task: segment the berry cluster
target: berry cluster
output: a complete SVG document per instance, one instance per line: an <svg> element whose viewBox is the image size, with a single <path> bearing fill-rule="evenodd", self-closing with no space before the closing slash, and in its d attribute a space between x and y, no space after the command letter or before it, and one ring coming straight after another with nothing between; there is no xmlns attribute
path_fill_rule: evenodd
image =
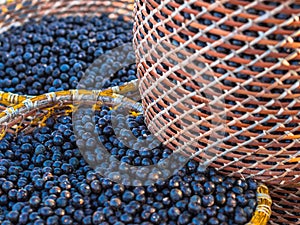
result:
<svg viewBox="0 0 300 225"><path fill-rule="evenodd" d="M167 180L146 186L125 186L111 181L102 177L87 164L76 145L76 138L72 130L71 116L61 116L56 120L49 118L46 122L48 126L35 129L33 133L29 135L21 134L16 137L8 133L0 143L0 190L1 194L0 205L3 212L1 219L4 224L82 224L86 225L91 224L200 224L244 224L251 219L256 206L256 183L251 180L242 180L218 175L213 168L205 169L195 161L191 160L173 176ZM103 133L104 140L99 136L105 146L110 148L108 143L118 150L114 154L124 161L134 164L143 165L155 155L150 157L144 153L131 158L132 150L121 146L120 142L110 140L115 139L114 131ZM97 125L104 126L103 130L111 130L110 125L102 123L108 115L99 112ZM130 125L133 130L148 131L142 128L142 116L135 118L135 123ZM160 153L158 157L171 154L160 146L156 148ZM136 163L135 158L140 158L140 163ZM136 136L144 136L138 132ZM101 112L109 110L104 108Z"/></svg>
<svg viewBox="0 0 300 225"><path fill-rule="evenodd" d="M33 20L28 22L21 26L11 28L6 32L0 34L0 86L1 90L20 94L37 95L49 92L62 90L75 89L79 81L84 75L87 68L99 57L113 49L121 46L126 43L130 43L132 39L132 23L123 21L121 17L117 20L111 20L105 15L98 17L74 17L58 18L54 16L43 17L39 22ZM102 88L110 85L114 85L118 82L124 82L135 79L135 67L119 70L115 77L108 80L97 80L99 83L96 88ZM105 66L100 66L86 73L106 74L110 75L116 71L107 62ZM111 62L119 62L127 58L132 62L134 58L134 54L132 50L129 54L118 60L111 57L102 59ZM128 72L130 76L119 77ZM114 79L118 79L111 84Z"/></svg>

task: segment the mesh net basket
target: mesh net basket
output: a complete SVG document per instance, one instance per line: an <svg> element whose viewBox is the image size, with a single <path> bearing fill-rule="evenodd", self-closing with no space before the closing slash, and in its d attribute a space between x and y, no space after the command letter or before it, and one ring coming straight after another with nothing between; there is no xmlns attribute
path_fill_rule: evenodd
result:
<svg viewBox="0 0 300 225"><path fill-rule="evenodd" d="M300 183L299 133L300 135L299 116L300 73L299 54L300 41L299 30L300 1L290 0L274 1L252 0L234 0L230 1L198 0L187 1L181 0L137 0L135 9L134 42L138 64L138 73L147 126L162 142L175 151L180 151L205 163L217 168L224 173L236 176L253 177L269 184L292 185Z"/></svg>

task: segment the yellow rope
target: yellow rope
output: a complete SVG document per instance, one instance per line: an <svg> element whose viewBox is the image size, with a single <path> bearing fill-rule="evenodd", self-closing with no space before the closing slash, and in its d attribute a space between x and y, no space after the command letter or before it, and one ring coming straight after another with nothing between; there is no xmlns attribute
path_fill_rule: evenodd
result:
<svg viewBox="0 0 300 225"><path fill-rule="evenodd" d="M50 116L55 115L68 114L76 110L79 104L86 102L89 102L94 110L97 109L99 110L101 105L108 105L116 108L123 104L127 104L130 108L129 113L134 116L137 116L141 114L143 109L141 104L124 96L120 95L138 90L138 80L134 80L123 85L109 88L102 90L71 90L48 93L37 96L29 96L13 94L13 93L0 92L0 103L6 106L5 110L0 113L0 140L4 137L9 127L13 129L15 134L20 130L27 129L29 126L21 122L12 126L13 127L7 125L14 117L23 117L24 113L36 110L36 114L28 117L30 125L37 125L41 126L45 125L45 122Z"/></svg>
<svg viewBox="0 0 300 225"><path fill-rule="evenodd" d="M96 91L94 91L98 93L102 96L107 96L112 97L113 94L118 94L120 95L125 94L132 91L137 91L138 85L138 79L131 81L119 86L116 86L105 89L104 90ZM8 92L6 92L0 91L0 104L2 104L6 106L9 106L21 103L22 102L27 99L30 99L37 96L20 95ZM69 90L72 91L77 91L75 90Z"/></svg>
<svg viewBox="0 0 300 225"><path fill-rule="evenodd" d="M271 198L269 194L268 188L264 185L263 184L259 184L257 191L257 200L258 204L255 211L253 216L250 222L245 225L266 225L268 222L270 218L271 214L271 208L272 202Z"/></svg>

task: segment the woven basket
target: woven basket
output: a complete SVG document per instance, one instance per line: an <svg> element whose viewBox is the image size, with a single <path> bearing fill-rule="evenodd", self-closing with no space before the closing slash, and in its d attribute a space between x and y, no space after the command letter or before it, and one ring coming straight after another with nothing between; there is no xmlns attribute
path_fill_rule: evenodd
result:
<svg viewBox="0 0 300 225"><path fill-rule="evenodd" d="M5 31L14 25L15 26L21 25L31 19L38 19L48 15L65 16L73 15L84 16L98 16L102 14L107 14L109 18L113 19L122 16L125 21L132 20L133 18L133 0L127 0L109 1L101 0L89 0L85 1L71 0L54 1L50 0L8 0L6 1L0 1L0 33ZM21 109L25 114L18 117L14 118L16 112L12 108L8 108L5 112L13 112L8 116L13 118L12 123L7 123L6 117L2 113L0 118L1 122L0 124L2 133L5 133L5 129L12 131L18 126L12 126L19 122L21 129L29 129L31 124L35 121L34 117L40 118L46 111L37 110L38 107L40 109L49 108L47 104L51 104L51 101L47 103L47 100L43 101L43 98L49 99L51 95L44 96L39 98L41 105L42 106L27 104L26 107ZM2 93L0 102L4 103L21 103L26 97ZM64 97L68 92L60 92L59 95ZM67 104L67 108L71 107L72 99ZM29 115L30 121L26 120ZM0 109L4 109L2 106ZM38 114L35 117L34 114Z"/></svg>
<svg viewBox="0 0 300 225"><path fill-rule="evenodd" d="M300 42L299 31L300 1L291 0L273 1L255 0L251 1L245 0L218 1L212 0L193 0L189 1L179 0L137 0L135 10L134 42L138 64L138 73L146 120L149 130L170 148L184 153L218 169L225 174L237 176L254 177L268 184L293 185L300 184L300 153L299 149L300 121L299 112L300 80Z"/></svg>
<svg viewBox="0 0 300 225"><path fill-rule="evenodd" d="M104 90L93 91L87 90L74 90L54 92L34 97L22 96L9 93L0 93L0 103L3 105L11 105L7 107L3 106L2 109L4 109L0 114L0 137L2 138L7 132L17 134L21 131L24 133L30 133L38 126L44 126L47 118L70 114L79 107L83 106L98 109L102 105L106 105L115 108L120 106L133 112L139 113L143 113L141 104L134 101L119 94L125 94L129 91L136 91L138 86L136 82L131 82L120 87L115 87ZM271 207L272 201L270 197L268 188L264 184L259 184L257 191L257 206L252 218L246 225L266 225L270 219L271 213ZM84 158L89 156L83 155Z"/></svg>
<svg viewBox="0 0 300 225"><path fill-rule="evenodd" d="M102 105L106 105L110 107L114 107L120 105L130 111L134 111L142 114L142 108L140 104L135 101L118 94L123 92L122 87L117 94L110 88L104 91L76 90L61 91L59 92L53 92L31 98L26 96L20 96L8 93L0 93L0 103L3 105L11 105L7 107L1 105L0 120L0 136L2 139L6 132L16 134L21 131L25 133L29 133L36 127L45 125L44 122L51 116L57 117L65 114L69 114L77 108L82 106L94 108L95 109ZM134 83L129 83L129 88L134 88Z"/></svg>

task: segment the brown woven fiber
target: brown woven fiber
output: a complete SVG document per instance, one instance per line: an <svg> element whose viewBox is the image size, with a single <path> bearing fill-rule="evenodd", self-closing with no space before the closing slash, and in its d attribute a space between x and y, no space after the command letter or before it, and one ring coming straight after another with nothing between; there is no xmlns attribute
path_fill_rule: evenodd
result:
<svg viewBox="0 0 300 225"><path fill-rule="evenodd" d="M274 186L269 187L269 188L272 200L273 200L272 209L272 216L270 222L271 225L279 224L282 225L299 225L300 223L300 188L286 188L275 186Z"/></svg>
<svg viewBox="0 0 300 225"><path fill-rule="evenodd" d="M138 73L146 120L149 130L170 148L184 153L214 167L229 175L249 177L253 177L269 184L291 185L300 184L300 135L299 99L300 59L300 1L290 0L279 1L247 0L226 0L222 1L210 0L137 0L135 10L134 42L138 64Z"/></svg>

